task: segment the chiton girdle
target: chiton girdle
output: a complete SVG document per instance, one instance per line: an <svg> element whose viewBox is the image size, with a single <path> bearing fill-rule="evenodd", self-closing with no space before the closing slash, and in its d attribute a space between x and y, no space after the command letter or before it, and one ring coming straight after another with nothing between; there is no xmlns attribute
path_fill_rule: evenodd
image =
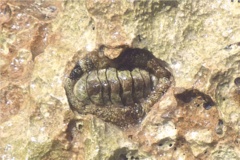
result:
<svg viewBox="0 0 240 160"><path fill-rule="evenodd" d="M149 111L152 106L157 102L170 86L172 81L172 76L168 69L165 62L153 56L151 52L143 49L134 48L126 48L117 59L111 59L107 58L97 51L88 53L85 57L79 60L66 79L64 87L72 110L74 110L81 114L93 114L105 121L110 122L119 126L125 126L138 123Z"/></svg>

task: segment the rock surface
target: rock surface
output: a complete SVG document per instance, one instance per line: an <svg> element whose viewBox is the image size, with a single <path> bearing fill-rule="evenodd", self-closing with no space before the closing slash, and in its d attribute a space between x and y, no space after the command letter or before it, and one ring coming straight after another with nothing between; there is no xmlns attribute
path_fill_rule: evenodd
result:
<svg viewBox="0 0 240 160"><path fill-rule="evenodd" d="M113 1L103 0L55 1L19 1L3 0L0 4L0 134L0 157L5 160L12 159L60 159L97 160L108 159L112 160L139 159L150 160L163 159L240 159L239 133L240 129L240 29L240 4L236 1L157 1L117 0ZM121 128L101 120L93 115L79 115L72 111L63 86L66 78L76 62L90 52L104 49L103 55L113 59L117 57L125 47L147 49L157 57L167 62L174 77L174 83L161 99L155 104L142 122L135 126L127 128Z"/></svg>

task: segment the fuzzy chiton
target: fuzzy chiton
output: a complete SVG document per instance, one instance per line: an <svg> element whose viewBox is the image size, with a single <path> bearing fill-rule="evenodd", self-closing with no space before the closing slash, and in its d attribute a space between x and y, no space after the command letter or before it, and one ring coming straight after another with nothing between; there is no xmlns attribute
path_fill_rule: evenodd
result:
<svg viewBox="0 0 240 160"><path fill-rule="evenodd" d="M110 122L119 126L125 126L135 124L142 120L142 119L150 109L160 98L167 90L170 86L172 81L172 76L166 66L166 63L154 57L148 50L127 48L122 52L118 58L114 59L110 59L104 56L100 51L88 53L83 59L80 59L70 73L65 83L65 89L71 108L81 114L93 114L107 122Z"/></svg>

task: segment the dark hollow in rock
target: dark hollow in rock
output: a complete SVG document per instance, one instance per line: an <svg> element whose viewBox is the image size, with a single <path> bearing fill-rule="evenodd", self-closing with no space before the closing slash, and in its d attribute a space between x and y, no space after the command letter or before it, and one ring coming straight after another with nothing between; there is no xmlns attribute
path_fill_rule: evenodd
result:
<svg viewBox="0 0 240 160"><path fill-rule="evenodd" d="M66 138L68 141L72 141L73 139L73 132L72 134L74 127L75 129L76 123L76 121L74 120L70 120L70 122L68 124L66 131Z"/></svg>
<svg viewBox="0 0 240 160"><path fill-rule="evenodd" d="M235 78L234 82L237 87L240 87L240 77L236 77L238 78Z"/></svg>
<svg viewBox="0 0 240 160"><path fill-rule="evenodd" d="M223 126L224 123L223 120L219 119L218 124L219 126Z"/></svg>
<svg viewBox="0 0 240 160"><path fill-rule="evenodd" d="M109 156L109 160L140 160L141 158L145 159L142 157L140 158L139 154L138 156L138 150L132 150L128 148L124 147L123 148L119 148L114 151L113 156L112 154L110 158Z"/></svg>
<svg viewBox="0 0 240 160"><path fill-rule="evenodd" d="M223 133L223 128L224 124L223 120L219 119L218 124L216 128L216 132L218 135L222 135Z"/></svg>
<svg viewBox="0 0 240 160"><path fill-rule="evenodd" d="M165 138L156 143L156 146L160 147L164 147L164 149L167 145L169 148L172 148L174 145L173 141L169 138Z"/></svg>
<svg viewBox="0 0 240 160"><path fill-rule="evenodd" d="M211 109L211 108L214 104L210 102L207 102L203 104L203 107L207 110Z"/></svg>
<svg viewBox="0 0 240 160"><path fill-rule="evenodd" d="M127 160L129 159L125 156L127 155L122 154L120 155L118 160Z"/></svg>
<svg viewBox="0 0 240 160"><path fill-rule="evenodd" d="M215 105L214 101L212 100L210 96L205 94L201 92L196 89L191 89L193 90L187 90L179 94L176 94L175 96L176 98L184 103L189 103L194 99L197 97L201 97L205 102L204 104L203 102L203 107L207 110L208 110L213 106Z"/></svg>
<svg viewBox="0 0 240 160"><path fill-rule="evenodd" d="M81 114L93 114L107 122L110 122L119 126L126 126L131 124L135 124L141 121L142 119L150 109L161 97L168 89L170 87L172 80L172 75L168 70L165 62L153 56L151 52L143 49L135 49L127 48L121 53L119 57L113 60L103 56L102 51L88 53L84 58L79 60L71 72L65 83L65 90L72 110L74 110Z"/></svg>

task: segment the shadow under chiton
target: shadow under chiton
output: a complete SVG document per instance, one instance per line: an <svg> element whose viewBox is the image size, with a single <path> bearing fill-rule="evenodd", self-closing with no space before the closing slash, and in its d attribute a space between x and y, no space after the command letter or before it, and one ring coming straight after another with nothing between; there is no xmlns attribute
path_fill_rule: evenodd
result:
<svg viewBox="0 0 240 160"><path fill-rule="evenodd" d="M88 54L84 58L79 60L71 72L65 83L65 89L71 108L81 114L93 114L107 122L110 122L119 126L126 126L130 124L135 124L142 120L142 119L150 109L160 98L167 90L171 86L172 77L171 73L166 68L166 63L152 55L149 51L141 49L132 49L128 48L123 51L117 59L109 59L99 52L92 52Z"/></svg>

